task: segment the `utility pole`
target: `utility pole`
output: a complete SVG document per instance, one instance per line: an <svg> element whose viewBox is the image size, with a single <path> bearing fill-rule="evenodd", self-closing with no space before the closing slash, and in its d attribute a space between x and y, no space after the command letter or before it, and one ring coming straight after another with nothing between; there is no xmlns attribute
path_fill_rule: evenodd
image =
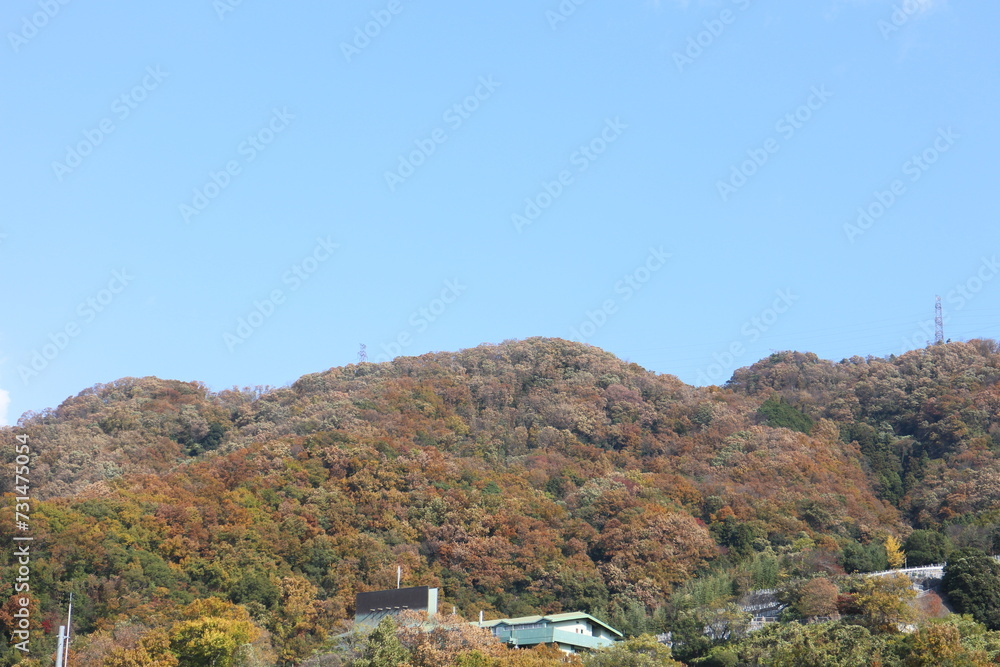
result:
<svg viewBox="0 0 1000 667"><path fill-rule="evenodd" d="M68 667L69 650L72 612L72 593L71 591L67 620L67 624L64 626L60 625L57 636L57 649L55 667Z"/></svg>

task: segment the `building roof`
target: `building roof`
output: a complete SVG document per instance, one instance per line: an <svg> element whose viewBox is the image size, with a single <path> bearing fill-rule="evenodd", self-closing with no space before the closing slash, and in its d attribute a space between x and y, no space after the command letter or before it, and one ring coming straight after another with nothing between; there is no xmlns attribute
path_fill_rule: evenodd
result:
<svg viewBox="0 0 1000 667"><path fill-rule="evenodd" d="M481 627L492 628L501 625L512 625L510 626L538 623L545 621L552 623L580 620L588 620L604 628L619 637L623 637L622 633L609 625L590 615L582 612L568 612L564 613L552 614L542 616L540 615L490 620L482 622ZM477 621L475 625L480 625Z"/></svg>

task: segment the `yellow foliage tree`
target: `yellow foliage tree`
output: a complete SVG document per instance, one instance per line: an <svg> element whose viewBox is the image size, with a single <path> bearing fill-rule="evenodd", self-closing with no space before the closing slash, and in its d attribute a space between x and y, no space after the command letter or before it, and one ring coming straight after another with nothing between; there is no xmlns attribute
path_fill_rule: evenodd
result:
<svg viewBox="0 0 1000 667"><path fill-rule="evenodd" d="M166 632L162 630L153 630L144 635L135 648L116 647L103 661L102 667L177 667L178 661L175 655L169 651L170 641Z"/></svg>
<svg viewBox="0 0 1000 667"><path fill-rule="evenodd" d="M904 574L893 574L885 576L865 577L856 585L854 600L866 625L872 630L877 632L894 633L899 632L903 626L911 622L914 615L913 609L908 604L917 594L912 590L910 581Z"/></svg>
<svg viewBox="0 0 1000 667"><path fill-rule="evenodd" d="M266 646L255 645L266 639L265 633L253 622L245 609L217 598L205 598L193 601L181 610L183 619L174 623L169 632L170 651L177 656L180 667L244 667L259 662L262 652L266 653Z"/></svg>
<svg viewBox="0 0 1000 667"><path fill-rule="evenodd" d="M913 648L904 661L905 667L936 667L944 665L960 665L964 667L988 667L991 663L988 656L984 651L970 650L963 646L960 630L953 625L935 623L921 628L913 637Z"/></svg>
<svg viewBox="0 0 1000 667"><path fill-rule="evenodd" d="M905 562L905 555L902 549L902 544L899 539L890 534L886 539L884 544L888 562L891 568L899 568L903 566Z"/></svg>
<svg viewBox="0 0 1000 667"><path fill-rule="evenodd" d="M235 667L242 664L239 660L241 652L249 649L251 643L259 637L259 630L250 622L218 617L207 617L196 620L177 622L172 628L170 635L171 648L183 665L194 667Z"/></svg>

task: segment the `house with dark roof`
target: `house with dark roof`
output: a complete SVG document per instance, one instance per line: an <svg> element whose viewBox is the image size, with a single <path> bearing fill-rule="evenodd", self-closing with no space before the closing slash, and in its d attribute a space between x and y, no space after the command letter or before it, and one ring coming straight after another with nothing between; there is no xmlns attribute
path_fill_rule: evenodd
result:
<svg viewBox="0 0 1000 667"><path fill-rule="evenodd" d="M434 616L438 610L438 589L425 586L357 593L355 604L355 622L364 625L375 625L386 615L397 616L402 612L411 611L425 612L429 616Z"/></svg>

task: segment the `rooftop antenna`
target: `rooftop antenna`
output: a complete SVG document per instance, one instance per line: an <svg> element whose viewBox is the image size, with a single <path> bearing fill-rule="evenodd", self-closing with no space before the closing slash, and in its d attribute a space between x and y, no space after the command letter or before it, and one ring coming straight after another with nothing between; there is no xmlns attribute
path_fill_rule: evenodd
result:
<svg viewBox="0 0 1000 667"><path fill-rule="evenodd" d="M366 363L368 360L366 346L363 342L362 344L361 342L359 351L358 356L359 363Z"/></svg>
<svg viewBox="0 0 1000 667"><path fill-rule="evenodd" d="M942 344L944 340L942 307L940 295L936 297L935 312L935 344Z"/></svg>

